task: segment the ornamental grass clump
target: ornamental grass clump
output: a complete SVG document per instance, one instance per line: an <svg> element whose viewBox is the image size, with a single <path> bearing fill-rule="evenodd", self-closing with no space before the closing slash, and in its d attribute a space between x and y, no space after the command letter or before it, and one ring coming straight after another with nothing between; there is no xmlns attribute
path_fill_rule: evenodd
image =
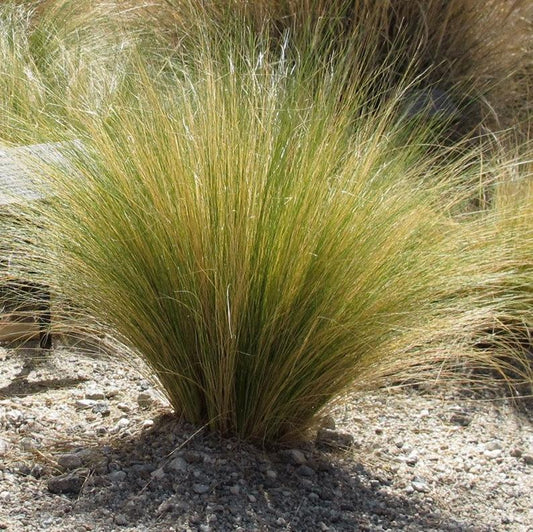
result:
<svg viewBox="0 0 533 532"><path fill-rule="evenodd" d="M366 107L368 87L375 88L375 80L361 77L347 88L341 60L317 70L286 42L278 53L248 34L244 46L208 36L201 47L191 49L185 61L168 67L159 77L147 72L139 59L136 74L105 115L79 115L78 142L60 145L69 165L37 167L49 201L30 205L22 215L24 238L15 239L14 266L50 288L55 298L55 322L123 347L117 355L142 358L177 412L189 421L260 442L288 440L302 435L329 401L349 389L374 385L391 376L424 375L438 364L477 354L471 342L481 323L490 322L492 308L472 308L475 298L457 289L469 284L474 260L456 240L458 224L451 218L456 203L467 196L464 187L472 172L470 162L454 156L447 165L426 146L428 127L405 120L401 94L378 106ZM446 345L441 342L450 323L462 332ZM338 99L340 85L349 97Z"/></svg>

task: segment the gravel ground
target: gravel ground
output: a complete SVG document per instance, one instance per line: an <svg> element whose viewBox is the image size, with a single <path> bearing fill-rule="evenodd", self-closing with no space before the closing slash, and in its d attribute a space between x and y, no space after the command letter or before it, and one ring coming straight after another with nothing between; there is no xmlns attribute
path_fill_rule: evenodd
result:
<svg viewBox="0 0 533 532"><path fill-rule="evenodd" d="M284 450L263 450L232 439L222 439L172 417L170 409L142 376L117 361L102 360L65 347L37 359L32 349L0 350L0 529L15 531L165 531L286 530L305 531L364 530L533 531L533 427L529 418L504 401L474 400L451 390L430 393L413 390L383 390L378 393L352 396L332 410L315 440Z"/></svg>

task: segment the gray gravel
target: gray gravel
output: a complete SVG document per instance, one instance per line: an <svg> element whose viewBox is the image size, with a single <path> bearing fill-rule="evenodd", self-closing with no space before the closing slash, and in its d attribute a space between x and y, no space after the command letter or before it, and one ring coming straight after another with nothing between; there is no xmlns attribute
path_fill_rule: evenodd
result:
<svg viewBox="0 0 533 532"><path fill-rule="evenodd" d="M384 390L379 393L352 395L332 409L315 437L290 449L261 449L234 439L223 439L175 418L163 399L139 373L118 362L103 360L67 348L35 360L32 350L0 350L0 529L16 531L185 531L266 530L325 531L360 530L529 531L533 522L533 427L529 419L505 401L474 400L447 388L430 394L417 391Z"/></svg>

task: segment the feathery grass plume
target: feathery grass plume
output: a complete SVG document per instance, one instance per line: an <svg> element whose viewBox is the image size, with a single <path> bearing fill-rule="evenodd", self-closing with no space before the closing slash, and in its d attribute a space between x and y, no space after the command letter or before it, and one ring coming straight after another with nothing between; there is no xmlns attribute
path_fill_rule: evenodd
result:
<svg viewBox="0 0 533 532"><path fill-rule="evenodd" d="M354 386L366 387L392 375L420 374L453 357L479 355L460 335L429 349L430 340L443 338L442 326L460 322L463 330L474 330L493 310L475 307L475 298L456 289L471 282L473 255L464 256L450 212L464 192L465 175L473 172L467 161L435 159L426 146L427 127L400 119L398 98L369 109L364 103L375 80L361 76L339 101L339 87L346 89L347 77L337 68L318 70L286 41L282 53L273 53L269 44L246 32L240 44L216 34L205 35L204 45L190 49L189 58L155 80L140 64L134 85L119 94L106 117L82 115L81 142L60 145L70 164L40 169L50 201L30 205L22 215L21 238L13 239L15 269L50 288L58 300L68 302L64 318L87 333L107 337L124 346L126 356L138 355L150 367L176 411L190 421L261 442L288 440L302 434L329 401Z"/></svg>
<svg viewBox="0 0 533 532"><path fill-rule="evenodd" d="M31 144L63 137L62 130L73 127L75 118L82 109L87 113L103 112L104 107L111 104L113 92L122 81L126 72L127 52L133 37L120 31L112 18L107 18L104 13L93 8L91 1L51 0L44 2L5 2L0 7L0 127L3 142Z"/></svg>

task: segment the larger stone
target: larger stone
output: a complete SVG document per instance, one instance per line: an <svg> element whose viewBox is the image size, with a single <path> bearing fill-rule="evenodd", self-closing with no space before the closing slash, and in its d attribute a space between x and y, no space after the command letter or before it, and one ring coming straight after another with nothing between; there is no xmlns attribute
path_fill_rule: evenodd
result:
<svg viewBox="0 0 533 532"><path fill-rule="evenodd" d="M65 470L70 470L78 468L82 466L82 459L80 455L76 453L68 453L57 456L57 462L60 467Z"/></svg>
<svg viewBox="0 0 533 532"><path fill-rule="evenodd" d="M70 473L50 478L47 483L48 490L55 494L78 494L82 488L86 477L86 473L80 471L75 473Z"/></svg>
<svg viewBox="0 0 533 532"><path fill-rule="evenodd" d="M318 431L316 441L319 446L325 447L333 449L346 449L350 447L354 444L354 437L350 434L329 429L323 428Z"/></svg>
<svg viewBox="0 0 533 532"><path fill-rule="evenodd" d="M297 465L304 465L307 461L305 455L301 450L297 449L286 450L282 451L281 456L283 461Z"/></svg>

